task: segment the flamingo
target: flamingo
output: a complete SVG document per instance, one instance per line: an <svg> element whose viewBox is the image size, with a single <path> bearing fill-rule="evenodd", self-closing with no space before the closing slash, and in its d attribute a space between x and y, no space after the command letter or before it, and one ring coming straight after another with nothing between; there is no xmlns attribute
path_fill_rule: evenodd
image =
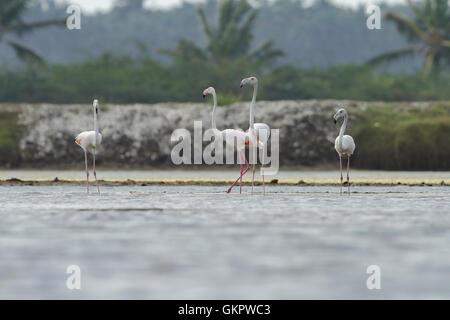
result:
<svg viewBox="0 0 450 320"><path fill-rule="evenodd" d="M227 191L227 193L230 193L233 187L240 181L240 194L242 194L242 177L249 171L250 167L246 158L245 153L245 145L243 142L242 144L236 143L239 158L240 170L240 175L237 180L233 183ZM234 147L234 140L230 141L225 137L228 135L234 137L239 141L246 141L249 139L248 134L242 131L233 129L226 129L219 132L223 137L227 145ZM215 115L217 104L217 97L215 89L213 87L209 87L203 91L203 99L209 94L213 96L213 103L212 119L211 123L212 129L217 130L216 126ZM243 158L247 167L244 171L242 163Z"/></svg>
<svg viewBox="0 0 450 320"><path fill-rule="evenodd" d="M265 146L263 141L261 141L261 130L266 130L266 135L264 138L268 139L270 136L270 128L267 124L263 123L254 123L254 111L258 89L258 79L255 77L250 77L242 80L240 86L242 88L248 84L252 85L254 87L252 100L250 106L250 126L248 132L249 136L252 138L248 140L248 145L256 145L263 150L263 154L261 162L261 173L263 185L264 195L265 193L264 170L264 150ZM256 164L253 164L252 175L252 192L253 194L254 183L254 179L256 168Z"/></svg>
<svg viewBox="0 0 450 320"><path fill-rule="evenodd" d="M99 110L99 104L97 99L93 100L94 114L94 131L84 131L77 135L75 139L75 143L81 147L84 151L85 155L85 162L87 185L87 192L89 195L89 176L87 156L87 152L90 151L93 155L93 171L97 188L99 194L100 192L98 182L96 174L95 161L95 152L97 147L101 144L102 140L102 136L99 132L98 125L98 120L97 118Z"/></svg>
<svg viewBox="0 0 450 320"><path fill-rule="evenodd" d="M339 155L340 165L340 178L341 184L340 193L342 194L343 177L342 168L342 156L347 156L347 179L348 193L350 196L350 184L349 180L350 160L351 155L354 153L356 146L354 141L352 137L348 135L344 135L346 128L348 120L348 114L345 109L341 108L337 112L333 117L335 125L338 119L344 118L342 126L341 126L339 135L335 141L335 149Z"/></svg>

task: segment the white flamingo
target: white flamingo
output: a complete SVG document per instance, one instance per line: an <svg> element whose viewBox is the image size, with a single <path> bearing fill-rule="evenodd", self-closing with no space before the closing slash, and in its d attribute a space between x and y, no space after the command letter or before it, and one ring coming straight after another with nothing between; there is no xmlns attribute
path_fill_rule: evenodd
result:
<svg viewBox="0 0 450 320"><path fill-rule="evenodd" d="M240 175L237 180L233 183L227 191L227 193L230 193L233 187L240 181L240 192L242 195L242 177L249 171L250 167L246 158L245 153L245 144L244 142L249 140L248 134L242 131L233 129L227 129L222 131L219 131L228 146L234 147L236 145L238 153L239 158L240 170ZM210 93L213 97L213 102L214 102L212 114L212 119L211 123L212 129L217 130L216 126L215 115L217 104L217 97L215 89L213 87L209 87L203 91L203 99ZM242 163L243 165L242 158L247 166L247 167L244 171ZM235 138L233 139L226 139L227 136ZM237 143L238 140L242 143ZM235 140L237 140L235 145Z"/></svg>
<svg viewBox="0 0 450 320"><path fill-rule="evenodd" d="M342 157L346 155L347 157L347 179L348 193L350 196L350 184L349 180L350 160L351 155L354 153L356 146L354 141L352 137L348 135L344 135L346 128L348 120L348 114L346 110L341 108L337 112L333 117L335 125L340 118L344 118L342 126L341 126L339 135L335 141L335 148L339 155L340 165L340 171L341 187L340 191L342 195L343 178L342 167Z"/></svg>
<svg viewBox="0 0 450 320"><path fill-rule="evenodd" d="M258 89L258 79L255 77L250 77L242 80L240 87L242 88L248 84L252 85L254 88L253 95L250 107L250 126L248 132L251 139L248 140L248 145L257 145L257 147L263 150L262 154L261 165L261 173L263 185L264 195L265 193L264 170L264 154L265 144L268 140L270 136L270 128L267 124L263 123L254 123L254 111ZM252 175L252 192L253 194L254 182L254 177L256 169L256 164L253 164ZM264 138L261 134L265 131Z"/></svg>
<svg viewBox="0 0 450 320"><path fill-rule="evenodd" d="M93 155L93 171L98 191L100 193L98 182L96 174L95 159L95 152L97 147L101 144L102 140L102 136L99 132L98 123L99 104L97 99L93 100L94 120L94 131L85 131L80 133L75 139L75 143L83 149L85 153L85 162L87 185L87 193L89 193L89 176L87 156L87 152L90 151Z"/></svg>

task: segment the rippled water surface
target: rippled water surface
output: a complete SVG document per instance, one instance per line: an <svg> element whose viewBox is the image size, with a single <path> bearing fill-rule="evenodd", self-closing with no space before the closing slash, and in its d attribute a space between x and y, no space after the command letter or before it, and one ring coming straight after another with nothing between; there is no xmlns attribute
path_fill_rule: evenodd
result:
<svg viewBox="0 0 450 320"><path fill-rule="evenodd" d="M212 299L217 298L260 299L338 298L450 298L450 187L355 187L352 196L340 196L333 187L268 187L268 195L224 194L225 187L104 187L101 195L86 195L83 187L56 186L52 187L5 187L0 187L0 298L125 298ZM80 291L66 289L66 268L70 265L80 265L82 286ZM381 290L368 290L366 286L366 267L377 264L381 269Z"/></svg>

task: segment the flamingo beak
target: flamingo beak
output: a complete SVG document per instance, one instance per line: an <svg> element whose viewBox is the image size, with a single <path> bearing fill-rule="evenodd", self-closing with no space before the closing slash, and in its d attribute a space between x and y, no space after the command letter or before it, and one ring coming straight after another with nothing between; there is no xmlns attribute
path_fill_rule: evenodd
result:
<svg viewBox="0 0 450 320"><path fill-rule="evenodd" d="M203 99L207 98L206 97L205 93L204 95L203 93Z"/></svg>
<svg viewBox="0 0 450 320"><path fill-rule="evenodd" d="M335 125L337 122L338 121L334 118L333 117L334 123Z"/></svg>

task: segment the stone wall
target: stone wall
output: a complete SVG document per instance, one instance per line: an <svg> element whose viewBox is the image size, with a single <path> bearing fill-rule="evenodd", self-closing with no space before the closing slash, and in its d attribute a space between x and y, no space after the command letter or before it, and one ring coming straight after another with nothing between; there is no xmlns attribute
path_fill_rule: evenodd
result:
<svg viewBox="0 0 450 320"><path fill-rule="evenodd" d="M127 167L163 166L171 166L170 153L173 146L170 141L171 133L178 128L185 128L192 131L195 120L203 120L204 130L210 127L212 106L209 100L204 103L170 103L147 105L142 104L124 105L100 104L99 125L103 140L98 156L99 164ZM74 137L82 131L93 130L93 111L90 105L18 104L2 104L0 110L5 111L18 112L17 158L11 164L0 155L0 160L4 166L17 167L43 167L47 166L68 167L81 163L84 157L82 151L74 142ZM333 123L332 116L339 106L346 106L352 116L350 120L350 129L357 119L354 115L367 105L363 102L339 101L328 100L322 101L311 100L307 101L257 101L254 121L267 123L272 129L280 129L280 165L303 165L310 166L335 161L334 140L340 128ZM249 129L249 102L230 105L218 107L216 118L217 125L220 130L227 128Z"/></svg>

